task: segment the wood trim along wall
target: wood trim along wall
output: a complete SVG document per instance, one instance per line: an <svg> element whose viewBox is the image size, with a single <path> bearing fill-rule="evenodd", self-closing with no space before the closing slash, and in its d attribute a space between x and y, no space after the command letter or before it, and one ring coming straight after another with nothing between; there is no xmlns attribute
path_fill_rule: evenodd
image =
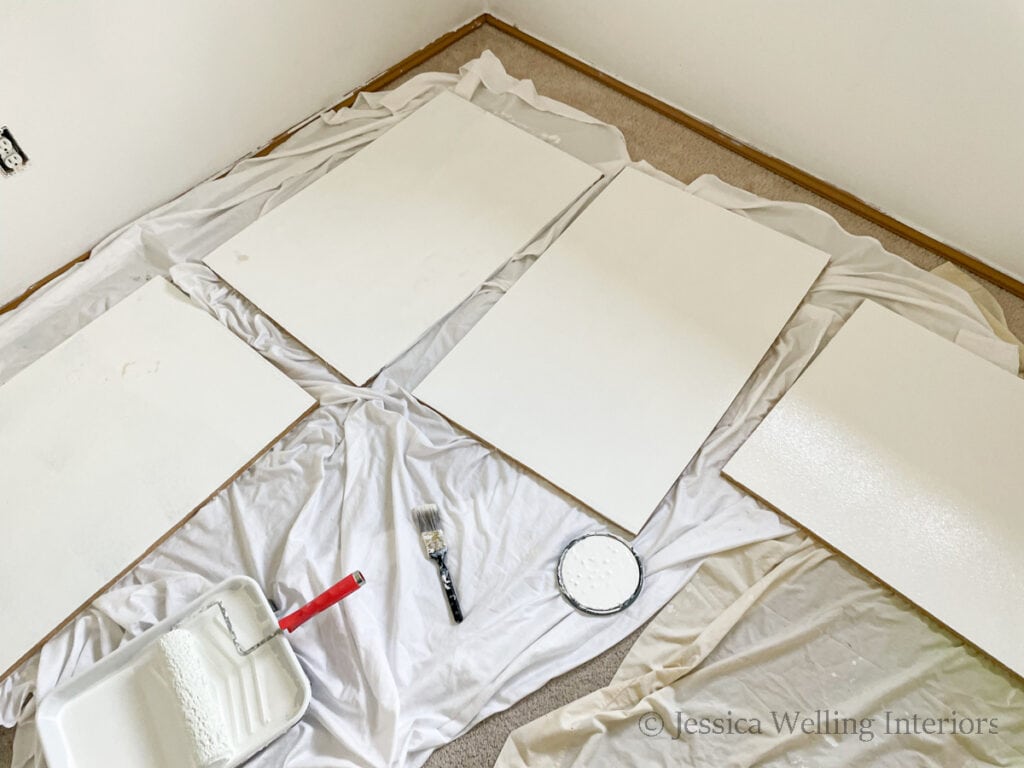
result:
<svg viewBox="0 0 1024 768"><path fill-rule="evenodd" d="M385 71L329 109L336 110L352 105L359 92L379 90L480 27L488 25L528 45L747 159L964 268L1017 296L1024 299L1024 284L976 258L934 238L875 208L851 194L797 167L745 144L695 117L611 76L547 43L488 13L484 13L455 30L444 35ZM91 251L81 255L31 286L21 295L0 307L0 314L13 310L46 284L89 257ZM242 158L265 156L317 115L313 115L271 140L258 151Z"/></svg>
<svg viewBox="0 0 1024 768"><path fill-rule="evenodd" d="M482 14L457 29L443 35L382 73L333 106L329 109L336 112L341 109L352 105L360 92L365 91L373 92L382 89L432 57L443 51L456 42L487 23L487 14ZM252 156L259 157L267 155L296 131L307 124L313 118L309 118L288 131L271 140L267 145Z"/></svg>
<svg viewBox="0 0 1024 768"><path fill-rule="evenodd" d="M29 286L22 294L0 307L0 315L16 308L33 294L55 279L69 270L76 265L88 259L92 252L90 251L80 255Z"/></svg>

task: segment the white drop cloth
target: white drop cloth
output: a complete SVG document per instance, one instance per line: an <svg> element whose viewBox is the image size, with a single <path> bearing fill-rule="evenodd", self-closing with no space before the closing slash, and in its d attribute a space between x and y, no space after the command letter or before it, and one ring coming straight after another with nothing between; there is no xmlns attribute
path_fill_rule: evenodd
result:
<svg viewBox="0 0 1024 768"><path fill-rule="evenodd" d="M862 297L869 296L952 339L963 330L991 338L983 318L965 293L885 252L874 239L850 236L827 215L808 206L767 201L706 176L690 185L691 192L828 251L834 260L714 433L633 544L644 559L649 580L636 604L620 615L600 618L575 613L556 591L554 569L561 547L579 533L605 527L570 498L458 431L406 394L527 267L571 213L502 270L363 390L346 385L196 261L267 210L319 177L415 107L430 91L449 87L612 174L629 160L620 132L537 94L529 82L511 79L488 53L454 75L425 74L386 94L363 94L353 108L323 115L265 158L247 160L222 179L209 181L109 237L88 260L0 321L0 382L8 378L155 274L165 274L312 393L323 405L47 645L38 655L0 686L0 723L17 726L14 766L42 765L34 732L35 699L228 575L253 576L284 610L293 607L353 569L361 568L369 580L363 591L290 636L313 687L313 704L301 723L250 763L259 766L420 765L433 749L625 637L672 598L707 554L789 533L791 528L719 477L720 466ZM468 619L459 627L450 625L435 572L423 554L407 510L429 500L445 509L453 571ZM609 446L609 450L642 450L642 446Z"/></svg>

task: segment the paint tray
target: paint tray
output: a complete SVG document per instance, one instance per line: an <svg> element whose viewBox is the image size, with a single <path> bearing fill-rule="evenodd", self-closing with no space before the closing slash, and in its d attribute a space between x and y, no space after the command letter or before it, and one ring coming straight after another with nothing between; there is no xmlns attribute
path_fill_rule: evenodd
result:
<svg viewBox="0 0 1024 768"><path fill-rule="evenodd" d="M302 717L310 701L310 686L288 641L280 635L247 656L239 656L218 610L201 610L215 599L223 602L242 643L253 642L278 629L277 621L259 586L251 579L239 576L226 580L196 600L184 610L158 624L51 692L40 704L37 716L38 733L49 768L190 768L194 765L185 721L170 685L157 669L158 637L178 626L189 630L196 638L236 751L222 768L236 767L287 731Z"/></svg>

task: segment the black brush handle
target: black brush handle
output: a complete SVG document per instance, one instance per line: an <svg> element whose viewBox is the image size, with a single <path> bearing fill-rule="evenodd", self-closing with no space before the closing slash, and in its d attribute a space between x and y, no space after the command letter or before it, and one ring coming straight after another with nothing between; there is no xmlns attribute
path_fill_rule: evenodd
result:
<svg viewBox="0 0 1024 768"><path fill-rule="evenodd" d="M450 608L452 616L455 622L460 624L463 620L463 615L454 585L447 564L445 555L440 555L435 558L437 561L440 580Z"/></svg>

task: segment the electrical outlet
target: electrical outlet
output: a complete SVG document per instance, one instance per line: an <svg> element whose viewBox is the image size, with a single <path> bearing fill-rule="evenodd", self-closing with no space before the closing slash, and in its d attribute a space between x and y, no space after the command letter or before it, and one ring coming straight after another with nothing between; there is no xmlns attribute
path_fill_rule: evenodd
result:
<svg viewBox="0 0 1024 768"><path fill-rule="evenodd" d="M6 126L1 126L0 131L0 172L6 175L12 174L18 171L28 162L28 158Z"/></svg>

